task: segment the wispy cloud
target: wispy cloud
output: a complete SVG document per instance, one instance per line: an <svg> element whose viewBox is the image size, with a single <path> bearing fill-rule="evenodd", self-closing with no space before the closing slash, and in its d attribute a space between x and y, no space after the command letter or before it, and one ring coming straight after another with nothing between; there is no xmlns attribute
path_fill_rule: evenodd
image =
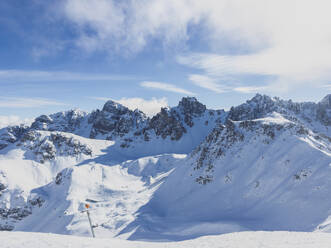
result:
<svg viewBox="0 0 331 248"><path fill-rule="evenodd" d="M161 82L147 81L145 81L140 84L143 87L152 89L156 89L164 91L172 92L181 94L190 95L196 95L196 94L188 90L181 88L178 87L172 84L165 83Z"/></svg>
<svg viewBox="0 0 331 248"><path fill-rule="evenodd" d="M152 116L159 112L162 107L166 107L168 106L168 102L167 98L163 97L164 98L156 98L154 97L149 100L148 100L141 98L136 97L134 98L123 98L116 100L117 99L112 99L105 97L89 97L89 98L102 101L112 100L121 104L127 107L132 110L138 109L144 112L147 116Z"/></svg>
<svg viewBox="0 0 331 248"><path fill-rule="evenodd" d="M299 65L292 61L293 65L291 66L284 56L284 62L275 60L278 55L276 51L271 51L271 53L266 51L257 54L245 55L226 56L215 54L202 54L192 53L188 55L177 57L177 62L192 68L201 70L204 75L216 82L225 77L234 78L243 78L247 80L246 76L253 75L257 75L274 78L271 80L266 80L264 85L256 86L247 85L245 81L240 80L235 84L224 83L224 85L229 87L228 89L241 93L262 92L286 92L295 89L304 85L316 86L321 85L331 77L331 73L324 66L324 69L316 64L309 63L309 65L304 65L300 71ZM317 69L318 66L319 70L313 72L313 68Z"/></svg>
<svg viewBox="0 0 331 248"><path fill-rule="evenodd" d="M260 86L262 87L254 86L248 86L244 87L244 86L242 87L234 87L233 90L234 91L241 93L247 94L251 93L255 93L262 92L268 90L268 87L266 86Z"/></svg>
<svg viewBox="0 0 331 248"><path fill-rule="evenodd" d="M67 104L60 102L51 99L43 98L32 98L12 97L8 97L0 96L0 107L3 108L30 108L48 106L64 106Z"/></svg>
<svg viewBox="0 0 331 248"><path fill-rule="evenodd" d="M122 75L102 74L96 74L80 73L64 71L52 71L30 70L0 70L0 82L9 80L24 81L57 81L61 80L66 81L95 81L118 80L127 80L132 79L135 77Z"/></svg>
<svg viewBox="0 0 331 248"><path fill-rule="evenodd" d="M97 97L94 96L90 97L86 97L93 100L102 101L104 101L105 102L109 100L113 100L113 99L106 97Z"/></svg>
<svg viewBox="0 0 331 248"><path fill-rule="evenodd" d="M189 75L189 80L193 82L194 84L198 86L212 91L218 93L223 93L229 90L229 88L219 83L213 78L209 77L205 75L194 74L190 74L192 75Z"/></svg>

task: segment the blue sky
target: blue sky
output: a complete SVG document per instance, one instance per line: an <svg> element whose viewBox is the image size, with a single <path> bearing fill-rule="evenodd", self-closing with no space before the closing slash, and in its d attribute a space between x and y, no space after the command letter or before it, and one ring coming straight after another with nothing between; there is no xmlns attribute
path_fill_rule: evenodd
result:
<svg viewBox="0 0 331 248"><path fill-rule="evenodd" d="M257 92L299 101L317 101L331 91L331 18L327 10L331 7L328 1L289 1L199 0L61 0L55 1L33 0L1 0L0 8L0 121L3 125L47 113L77 108L89 111L101 107L106 99L115 99L131 108L138 107L150 114L155 113L161 106L176 105L182 96L194 96L211 108L227 108L241 103L250 98Z"/></svg>

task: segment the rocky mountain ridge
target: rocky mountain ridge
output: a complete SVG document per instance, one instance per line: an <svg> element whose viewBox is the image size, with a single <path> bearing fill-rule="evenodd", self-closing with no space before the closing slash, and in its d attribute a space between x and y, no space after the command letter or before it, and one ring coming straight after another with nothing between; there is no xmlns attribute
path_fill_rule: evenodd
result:
<svg viewBox="0 0 331 248"><path fill-rule="evenodd" d="M323 133L317 133L308 127L285 117L276 111L261 118L238 121L227 120L224 124L220 123L188 157L184 164L171 174L155 193L153 197L139 212L137 219L124 229L123 233L131 233L130 238L134 240L144 238L181 240L188 239L202 235L211 235L235 231L264 230L331 231L330 217L331 203L327 196L330 192L331 160L331 138Z"/></svg>
<svg viewBox="0 0 331 248"><path fill-rule="evenodd" d="M327 95L318 103L295 103L258 94L245 103L229 110L209 110L194 98L183 98L176 107L164 108L150 119L138 109L133 111L113 101L108 101L102 109L91 113L75 110L40 116L29 126L17 126L0 129L0 230L30 230L33 225L35 231L88 235L85 219L80 214L83 201L92 203L99 226L97 230L98 235L117 235L125 238L140 239L180 240L207 234L214 234L242 230L300 230L311 231L315 228L331 230L327 215L331 208L331 202L325 200L328 194L331 158L331 95ZM310 198L305 198L305 191L320 205L316 212ZM299 202L302 207L297 213L290 210ZM279 216L280 223L271 216ZM187 156L172 153L189 154ZM207 228L200 229L201 224Z"/></svg>
<svg viewBox="0 0 331 248"><path fill-rule="evenodd" d="M42 115L36 118L30 127L24 126L9 127L0 131L0 149L19 141L25 133L32 131L66 132L78 135L87 138L109 140L116 141L119 150L132 149L147 143L152 143L155 139L160 143L169 143L168 147L172 144L182 139L181 143L192 143L191 151L214 127L216 122L219 122L226 117L223 110L207 110L205 106L192 97L187 97L182 99L176 107L168 108L162 108L160 112L151 118L146 117L144 113L136 109L133 111L122 105L111 100L106 102L101 110L96 110L90 113L77 110L72 110L65 112L61 112L49 115ZM205 126L198 138L193 138L190 132L197 123ZM154 155L169 152L177 152L176 149L174 151L163 148L154 152ZM190 152L187 148L184 152Z"/></svg>
<svg viewBox="0 0 331 248"><path fill-rule="evenodd" d="M276 112L283 115L283 116L296 122L299 122L303 124L308 126L313 129L317 132L322 132L326 134L330 135L331 133L326 127L331 126L331 107L330 103L331 99L331 94L324 97L321 101L317 103L311 102L307 102L297 103L290 100L282 100L276 97L272 98L268 96L258 94L247 102L236 107L232 107L229 112L228 118L234 121L249 120L265 117L273 112ZM318 125L315 125L317 121Z"/></svg>

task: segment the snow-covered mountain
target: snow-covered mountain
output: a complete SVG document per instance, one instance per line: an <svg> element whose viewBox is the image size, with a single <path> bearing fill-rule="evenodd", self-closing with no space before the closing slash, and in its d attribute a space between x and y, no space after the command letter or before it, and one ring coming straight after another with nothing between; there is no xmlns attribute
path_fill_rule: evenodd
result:
<svg viewBox="0 0 331 248"><path fill-rule="evenodd" d="M289 100L288 101L282 100L276 97L274 98L264 95L257 94L255 97L245 103L230 109L228 118L234 121L251 120L264 117L273 112L277 112L286 118L295 122L303 124L313 130L314 132L328 134L326 135L331 136L331 132L330 128L331 122L331 94L327 95L319 103L310 102L296 103Z"/></svg>
<svg viewBox="0 0 331 248"><path fill-rule="evenodd" d="M187 97L182 99L176 107L168 108L162 108L160 112L150 119L142 112L137 109L133 111L122 105L110 100L103 106L102 110L98 110L88 113L78 110L72 110L65 112L61 112L49 115L44 115L37 117L30 127L10 127L6 129L0 130L0 149L18 141L22 135L29 131L57 131L75 134L86 138L106 140L114 141L112 151L121 155L114 158L123 161L130 159L136 159L143 156L156 155L166 153L188 153L194 149L210 132L215 126L217 122L224 121L226 115L224 110L209 110L194 97Z"/></svg>
<svg viewBox="0 0 331 248"><path fill-rule="evenodd" d="M228 110L209 110L194 98L183 98L176 107L164 108L151 119L139 110L132 110L109 100L102 109L87 113L75 110L40 116L29 126L8 127L0 130L0 228L4 230L15 230L83 235L89 235L87 217L81 212L86 201L92 205L91 214L97 236L116 236L132 239L182 240L200 236L246 230L264 230L331 231L331 200L328 199L331 191L331 96L327 96L318 103L296 103L258 94L243 104Z"/></svg>
<svg viewBox="0 0 331 248"><path fill-rule="evenodd" d="M225 125L221 124L192 152L187 160L171 174L146 205L140 209L139 216L125 231L130 232L134 229L131 239L142 239L146 237L158 239L187 239L202 235L216 234L241 230L283 230L312 231L318 228L326 228L319 225L330 216L331 204L329 197L331 190L331 139L323 135L319 135L306 128L287 119L276 112L267 117L253 120L239 121L227 121Z"/></svg>

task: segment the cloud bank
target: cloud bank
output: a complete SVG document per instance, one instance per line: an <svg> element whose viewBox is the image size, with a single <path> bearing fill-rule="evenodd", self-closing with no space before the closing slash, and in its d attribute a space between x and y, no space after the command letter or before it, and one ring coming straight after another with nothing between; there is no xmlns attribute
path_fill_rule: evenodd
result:
<svg viewBox="0 0 331 248"><path fill-rule="evenodd" d="M33 119L22 119L18 116L14 115L6 116L0 115L0 129L5 127L15 125L24 124L28 125L32 123Z"/></svg>
<svg viewBox="0 0 331 248"><path fill-rule="evenodd" d="M149 100L148 100L141 98L136 97L132 98L111 99L110 98L102 97L101 97L90 97L91 99L103 101L112 100L121 104L127 107L132 110L138 109L144 112L146 115L151 117L160 111L162 107L166 107L168 106L168 102L167 98L154 98L154 97Z"/></svg>
<svg viewBox="0 0 331 248"><path fill-rule="evenodd" d="M194 69L198 69L205 80L192 75L187 77L195 84L218 93L224 92L224 82L219 83L225 77L236 77L240 75L262 75L274 77L274 81L269 84L263 86L265 90L277 90L284 91L304 85L311 86L325 84L331 77L331 16L328 12L331 8L331 2L326 0L293 0L289 1L281 0L276 1L272 0L207 0L203 1L193 0L129 0L125 1L105 0L66 0L63 9L65 16L79 29L79 37L76 43L80 48L90 51L104 50L110 53L136 53L142 50L151 42L158 41L165 46L181 43L186 44L190 39L195 38L205 41L210 52L204 53L190 53L189 47L186 54L179 57L178 62ZM243 84L234 86L240 92L246 92L260 86L248 86ZM199 37L194 30L199 30Z"/></svg>

